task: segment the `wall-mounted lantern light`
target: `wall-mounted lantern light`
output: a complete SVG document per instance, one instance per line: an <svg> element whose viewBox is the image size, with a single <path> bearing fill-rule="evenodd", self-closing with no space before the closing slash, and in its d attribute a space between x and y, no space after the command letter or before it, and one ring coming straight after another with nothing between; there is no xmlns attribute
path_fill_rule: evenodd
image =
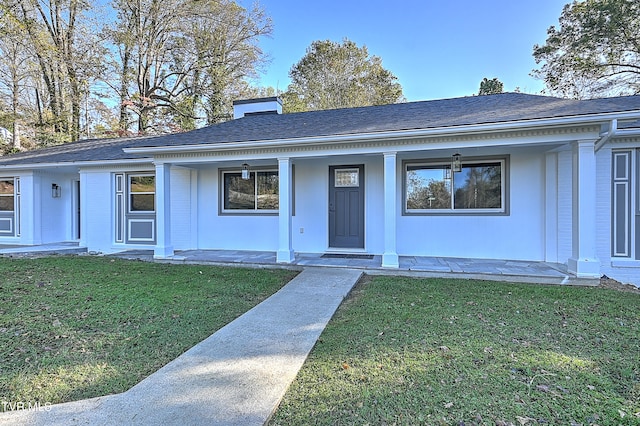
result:
<svg viewBox="0 0 640 426"><path fill-rule="evenodd" d="M462 170L461 160L461 156L459 153L455 153L457 154L452 155L451 164L451 168L453 172L461 172Z"/></svg>
<svg viewBox="0 0 640 426"><path fill-rule="evenodd" d="M55 198L59 198L61 195L61 190L60 186L54 183L52 185L52 197Z"/></svg>
<svg viewBox="0 0 640 426"><path fill-rule="evenodd" d="M243 180L248 180L250 179L250 175L249 166L247 163L243 163L242 165L242 169L241 176Z"/></svg>

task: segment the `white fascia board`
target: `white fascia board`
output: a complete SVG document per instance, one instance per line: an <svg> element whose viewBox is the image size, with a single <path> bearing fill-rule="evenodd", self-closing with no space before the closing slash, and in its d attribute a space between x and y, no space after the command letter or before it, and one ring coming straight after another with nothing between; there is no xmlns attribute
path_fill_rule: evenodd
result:
<svg viewBox="0 0 640 426"><path fill-rule="evenodd" d="M514 130L534 130L546 127L557 126L566 126L607 122L615 118L619 120L640 119L640 111L630 111L592 115L533 120L527 120L497 123L423 129L339 135L281 139L203 144L168 146L126 148L122 150L127 153L146 154L190 153L214 150L218 151L278 147L289 147L301 144L331 144L349 142L405 139L444 136L466 135L474 133L487 133Z"/></svg>
<svg viewBox="0 0 640 426"><path fill-rule="evenodd" d="M86 167L102 167L114 165L120 165L124 164L128 165L135 164L153 164L153 158L141 158L139 159L105 160L101 161L62 162L54 163L27 163L3 165L0 164L0 172L3 170L24 170L39 169L60 168L79 167L77 168Z"/></svg>
<svg viewBox="0 0 640 426"><path fill-rule="evenodd" d="M640 129L636 128L626 129L618 129L618 119L612 119L608 127L607 131L601 133L600 138L597 142L595 146L595 152L599 151L600 149L611 141L618 138L635 138L640 137Z"/></svg>
<svg viewBox="0 0 640 426"><path fill-rule="evenodd" d="M616 137L629 137L640 136L640 129L617 129L614 134L613 136Z"/></svg>

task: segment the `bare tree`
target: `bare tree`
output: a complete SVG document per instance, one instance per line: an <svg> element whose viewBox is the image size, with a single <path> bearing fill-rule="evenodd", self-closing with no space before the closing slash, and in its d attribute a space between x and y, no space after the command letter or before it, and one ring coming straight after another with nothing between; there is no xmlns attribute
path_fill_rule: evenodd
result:
<svg viewBox="0 0 640 426"><path fill-rule="evenodd" d="M24 45L23 33L19 25L9 12L2 17L3 28L0 34L0 93L4 92L10 101L8 119L10 128L12 133L11 144L14 150L21 150L19 120L26 88L26 82L29 77L30 59L31 57L28 51L28 47Z"/></svg>
<svg viewBox="0 0 640 426"><path fill-rule="evenodd" d="M138 132L161 132L196 127L196 121L206 118L207 123L219 121L224 115L222 104L231 102L227 96L244 78L254 76L256 67L266 58L258 44L259 37L271 33L271 22L257 6L248 11L231 0L206 0L195 2L180 0L116 0L114 6L118 12L118 20L114 29L108 31L118 50L118 59L112 63L119 65L119 84L110 84L117 92L120 99L120 129L129 130L130 113L136 117Z"/></svg>
<svg viewBox="0 0 640 426"><path fill-rule="evenodd" d="M228 118L232 99L252 90L250 82L267 58L258 45L260 37L271 35L272 22L258 5L247 10L231 0L113 0L112 6L117 16L98 25L99 2L89 0L0 0L0 70L0 90L5 97L1 121L5 127L10 119L21 117L43 145L77 140L81 134L90 136L92 126L104 134L115 128L127 133L135 125L138 132L164 132L193 128L204 123L214 123ZM119 119L116 125L109 114L114 92L119 102Z"/></svg>
<svg viewBox="0 0 640 426"><path fill-rule="evenodd" d="M15 0L12 16L19 24L25 33L33 55L37 63L45 91L36 93L37 102L43 112L41 125L50 124L53 128L56 142L79 139L80 133L81 102L87 90L88 82L95 74L96 58L100 57L100 44L95 41L95 31L89 29L86 13L91 7L90 3L78 0Z"/></svg>

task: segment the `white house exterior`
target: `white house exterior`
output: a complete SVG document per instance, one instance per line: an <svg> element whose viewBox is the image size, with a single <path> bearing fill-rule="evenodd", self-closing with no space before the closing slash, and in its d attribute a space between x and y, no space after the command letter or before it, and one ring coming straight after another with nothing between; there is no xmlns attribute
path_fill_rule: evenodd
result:
<svg viewBox="0 0 640 426"><path fill-rule="evenodd" d="M282 115L279 98L236 102L236 120L185 133L145 138L84 141L0 158L0 244L37 244L75 240L88 250L107 253L132 249L152 249L158 259L172 257L176 251L190 249L228 249L276 251L278 263L292 262L295 253L353 252L382 255L382 268L397 268L399 255L543 261L564 264L578 277L609 277L640 285L640 125L640 96L581 101L512 93L507 94ZM452 170L452 155L460 154L460 171ZM242 178L244 164L248 178Z"/></svg>

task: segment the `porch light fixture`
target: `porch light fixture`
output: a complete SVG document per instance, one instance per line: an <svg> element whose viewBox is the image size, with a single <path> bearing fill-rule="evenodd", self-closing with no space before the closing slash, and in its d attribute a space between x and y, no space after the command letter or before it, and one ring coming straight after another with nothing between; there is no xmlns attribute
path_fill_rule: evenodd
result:
<svg viewBox="0 0 640 426"><path fill-rule="evenodd" d="M461 172L462 170L461 160L461 156L459 153L455 153L457 154L452 155L451 162L451 168L453 172Z"/></svg>
<svg viewBox="0 0 640 426"><path fill-rule="evenodd" d="M250 178L249 166L247 163L243 163L242 165L241 178L244 180L249 180Z"/></svg>
<svg viewBox="0 0 640 426"><path fill-rule="evenodd" d="M60 186L54 183L52 183L52 197L55 198L59 198L61 195L61 190Z"/></svg>

